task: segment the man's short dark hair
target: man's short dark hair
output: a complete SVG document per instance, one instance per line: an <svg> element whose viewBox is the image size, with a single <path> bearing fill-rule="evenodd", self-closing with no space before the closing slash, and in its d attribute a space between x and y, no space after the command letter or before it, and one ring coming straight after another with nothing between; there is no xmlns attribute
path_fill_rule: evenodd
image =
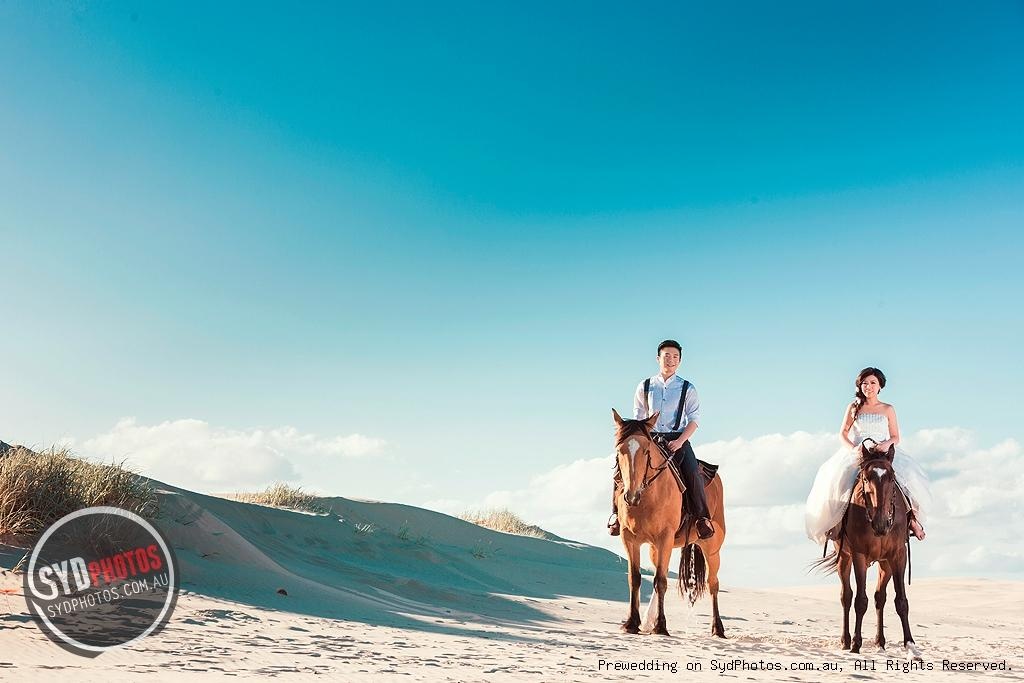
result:
<svg viewBox="0 0 1024 683"><path fill-rule="evenodd" d="M663 341L659 344L657 354L660 355L661 351L666 348L674 348L682 355L682 350L680 345L676 340L668 339Z"/></svg>

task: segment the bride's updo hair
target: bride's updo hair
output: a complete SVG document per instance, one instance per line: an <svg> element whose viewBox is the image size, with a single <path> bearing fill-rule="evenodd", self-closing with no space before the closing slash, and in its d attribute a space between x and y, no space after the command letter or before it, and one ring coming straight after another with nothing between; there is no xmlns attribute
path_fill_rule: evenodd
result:
<svg viewBox="0 0 1024 683"><path fill-rule="evenodd" d="M855 382L855 399L852 406L853 417L855 420L866 398L860 388L861 383L869 376L875 376L878 380L880 388L884 388L886 384L886 379L884 374L880 369L872 367L867 367L860 371Z"/></svg>

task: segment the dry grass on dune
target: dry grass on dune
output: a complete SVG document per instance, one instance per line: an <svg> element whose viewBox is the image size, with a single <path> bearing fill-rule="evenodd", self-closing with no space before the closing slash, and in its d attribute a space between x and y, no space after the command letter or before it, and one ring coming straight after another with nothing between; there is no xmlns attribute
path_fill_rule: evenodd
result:
<svg viewBox="0 0 1024 683"><path fill-rule="evenodd" d="M9 447L4 443L5 448L0 454L0 535L11 537L30 537L37 534L62 517L79 509L95 506L112 506L128 510L144 517L154 517L158 511L156 495L149 481L118 464L99 465L74 457L67 448L53 447L40 453L21 446Z"/></svg>
<svg viewBox="0 0 1024 683"><path fill-rule="evenodd" d="M490 529L516 535L540 538L548 538L549 534L539 527L534 525L530 525L525 522L516 514L506 509L488 509L480 511L467 511L460 515L461 519Z"/></svg>
<svg viewBox="0 0 1024 683"><path fill-rule="evenodd" d="M283 483L276 483L261 492L252 493L242 492L231 494L225 497L242 502L278 507L321 514L325 514L331 511L318 503L318 497L302 490L300 487L293 487Z"/></svg>

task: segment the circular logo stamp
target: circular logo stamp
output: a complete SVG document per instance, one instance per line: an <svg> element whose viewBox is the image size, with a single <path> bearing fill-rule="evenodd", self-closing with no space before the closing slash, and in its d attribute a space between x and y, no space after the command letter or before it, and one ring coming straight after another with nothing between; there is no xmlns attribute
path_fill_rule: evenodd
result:
<svg viewBox="0 0 1024 683"><path fill-rule="evenodd" d="M94 657L108 650L131 644L161 629L170 619L178 595L179 577L176 563L170 546L154 526L134 513L116 507L92 507L76 511L60 519L46 530L32 550L24 577L24 592L29 609L46 635L63 648L78 655Z"/></svg>

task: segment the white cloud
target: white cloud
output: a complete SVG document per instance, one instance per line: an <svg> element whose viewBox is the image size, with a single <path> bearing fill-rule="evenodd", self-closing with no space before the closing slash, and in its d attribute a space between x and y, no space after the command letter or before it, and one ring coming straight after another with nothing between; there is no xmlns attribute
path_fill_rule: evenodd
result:
<svg viewBox="0 0 1024 683"><path fill-rule="evenodd" d="M109 432L84 440L79 448L83 454L104 460L125 461L148 476L182 487L203 491L228 491L262 487L277 481L295 481L316 476L318 463L326 459L353 458L379 453L386 444L383 440L359 435L324 437L303 433L292 427L246 431L217 427L197 419L183 419L142 426L133 417L120 420Z"/></svg>
<svg viewBox="0 0 1024 683"><path fill-rule="evenodd" d="M789 505L806 498L818 466L842 446L836 434L796 432L790 435L774 434L766 435L749 440L739 438L727 441L717 441L699 446L698 458L719 465L722 472L729 475L723 479L727 506L758 506Z"/></svg>
<svg viewBox="0 0 1024 683"><path fill-rule="evenodd" d="M964 451L970 447L972 440L971 431L957 427L952 428L940 428L919 430L902 441L902 445L913 453L926 453Z"/></svg>
<svg viewBox="0 0 1024 683"><path fill-rule="evenodd" d="M106 433L74 444L79 452L106 460L126 460L146 475L179 486L206 492L254 490L280 479L331 495L353 495L394 500L397 480L380 478L381 462L367 468L365 457L385 453L385 441L359 434L327 436L303 433L292 427L245 431L216 427L200 420L182 419L146 426L125 418ZM1024 528L1024 450L1017 440L1009 439L981 448L970 431L954 427L923 430L905 436L904 445L931 478L934 506L928 524L929 540L913 545L915 574L988 576L1024 574L1024 557L1019 552L1019 529ZM809 582L805 565L820 556L820 549L804 539L803 504L819 465L840 446L835 434L799 432L698 444L698 457L720 465L726 492L727 543L723 553L723 575L736 585L764 585ZM565 463L537 475L523 488L498 490L474 499L459 499L433 481L427 488L437 497L425 506L455 515L470 509L504 507L556 534L622 553L621 540L608 536L604 525L610 510L612 458L608 456ZM423 484L414 471L393 462L387 468L405 487Z"/></svg>
<svg viewBox="0 0 1024 683"><path fill-rule="evenodd" d="M474 509L507 508L517 513L529 523L540 523L536 520L544 520L543 528L561 536L601 546L605 541L600 535L611 506L612 456L607 457L575 461L555 468L533 478L525 489L514 491L503 490L494 492L464 507Z"/></svg>
<svg viewBox="0 0 1024 683"><path fill-rule="evenodd" d="M802 502L810 486L817 464L829 457L840 443L834 435L798 432L791 435L766 435L753 440L737 439L701 445L697 456L720 465L726 487L727 523L732 544L763 545L786 534L803 533ZM525 519L561 536L620 551L622 542L607 535L604 525L610 513L613 459L609 456L564 464L534 477L525 489L496 491L479 500L459 506L450 500L444 501L448 508L506 507Z"/></svg>
<svg viewBox="0 0 1024 683"><path fill-rule="evenodd" d="M1019 572L1024 571L1024 554L1018 551L1004 551L996 550L983 546L975 546L967 555L965 559L967 564L977 569L999 567L1002 571L1013 572Z"/></svg>
<svg viewBox="0 0 1024 683"><path fill-rule="evenodd" d="M804 538L804 504L801 502L787 505L753 506L739 506L731 507L727 502L726 513L726 523L728 542L731 546L776 547Z"/></svg>
<svg viewBox="0 0 1024 683"><path fill-rule="evenodd" d="M465 507L465 502L457 499L435 499L427 501L423 505L425 508L453 516L458 516L468 511Z"/></svg>
<svg viewBox="0 0 1024 683"><path fill-rule="evenodd" d="M931 573L980 575L1024 572L1024 557L1015 551L1019 529L1024 528L1024 515L1019 502L1024 496L1024 456L1020 443L1010 438L988 448L978 448L970 431L956 427L918 431L905 437L904 445L931 478L934 507L928 524L929 540L914 545L915 576L926 566ZM807 583L806 564L820 556L820 549L804 539L803 506L819 465L841 445L836 434L797 432L789 435L773 434L751 439L732 439L697 445L697 457L719 465L725 487L728 536L723 556L726 563L735 558L727 574L740 585ZM610 510L611 456L563 464L533 478L527 487L517 490L499 490L477 501L444 501L447 508L507 507L529 521L559 535L623 553L620 539L609 537L604 526ZM758 557L757 565L744 566L740 558Z"/></svg>
<svg viewBox="0 0 1024 683"><path fill-rule="evenodd" d="M944 517L959 518L997 515L1008 520L1021 517L1019 502L1024 495L1024 459L1020 443L1012 439L1008 439L988 449L972 449L969 444L956 450L937 450L924 452L926 467L935 472L933 479L933 497L936 502L936 513Z"/></svg>

